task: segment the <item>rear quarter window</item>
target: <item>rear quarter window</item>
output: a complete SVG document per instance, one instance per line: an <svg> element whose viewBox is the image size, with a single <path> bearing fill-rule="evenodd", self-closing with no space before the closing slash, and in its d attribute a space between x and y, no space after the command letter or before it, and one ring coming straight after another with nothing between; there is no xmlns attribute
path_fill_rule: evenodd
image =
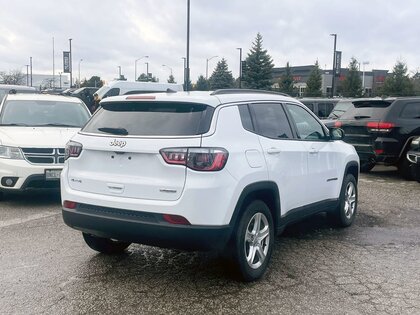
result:
<svg viewBox="0 0 420 315"><path fill-rule="evenodd" d="M94 116L83 129L83 132L103 134L121 134L135 136L186 136L199 135L208 132L214 111L213 107L204 104L192 103L170 102L107 102L101 103L102 107Z"/></svg>
<svg viewBox="0 0 420 315"><path fill-rule="evenodd" d="M414 102L410 103L407 103L404 107L400 115L401 118L412 119L420 119L420 102Z"/></svg>

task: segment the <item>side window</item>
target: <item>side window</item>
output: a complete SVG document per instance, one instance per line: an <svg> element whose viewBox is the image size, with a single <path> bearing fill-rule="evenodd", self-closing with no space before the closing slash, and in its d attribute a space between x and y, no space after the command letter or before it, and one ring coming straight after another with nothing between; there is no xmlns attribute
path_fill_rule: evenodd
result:
<svg viewBox="0 0 420 315"><path fill-rule="evenodd" d="M256 125L256 132L260 135L270 138L275 139L289 139L293 137L290 125L282 105L280 104L253 104L250 105Z"/></svg>
<svg viewBox="0 0 420 315"><path fill-rule="evenodd" d="M245 129L252 132L255 130L253 125L248 105L240 105L238 106L242 123L242 124L244 128Z"/></svg>
<svg viewBox="0 0 420 315"><path fill-rule="evenodd" d="M406 104L402 111L400 116L401 118L416 119L420 118L420 103L410 103Z"/></svg>
<svg viewBox="0 0 420 315"><path fill-rule="evenodd" d="M325 139L325 133L323 128L319 122L308 112L303 108L297 105L291 104L285 104L296 125L298 133L298 138L305 140L318 140Z"/></svg>
<svg viewBox="0 0 420 315"><path fill-rule="evenodd" d="M325 118L323 117L328 117L328 116L331 112L333 109L334 105L331 103L319 103L318 106L318 115L316 116L320 117Z"/></svg>
<svg viewBox="0 0 420 315"><path fill-rule="evenodd" d="M120 92L120 89L118 88L113 88L111 89L105 94L103 98L108 97L114 96L118 96Z"/></svg>

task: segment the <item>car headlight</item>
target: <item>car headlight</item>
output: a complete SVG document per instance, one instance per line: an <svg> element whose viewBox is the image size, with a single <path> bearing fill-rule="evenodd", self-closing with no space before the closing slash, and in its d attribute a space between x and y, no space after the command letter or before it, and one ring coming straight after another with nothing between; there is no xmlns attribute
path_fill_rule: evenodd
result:
<svg viewBox="0 0 420 315"><path fill-rule="evenodd" d="M12 147L0 145L0 158L15 159L24 159L21 149L16 147Z"/></svg>

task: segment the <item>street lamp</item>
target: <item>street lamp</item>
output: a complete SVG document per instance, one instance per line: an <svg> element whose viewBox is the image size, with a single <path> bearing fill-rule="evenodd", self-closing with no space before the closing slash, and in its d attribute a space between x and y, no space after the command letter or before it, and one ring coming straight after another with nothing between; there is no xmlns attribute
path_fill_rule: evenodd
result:
<svg viewBox="0 0 420 315"><path fill-rule="evenodd" d="M172 68L164 64L163 63L162 67L167 67L170 71L171 77L173 75L173 71Z"/></svg>
<svg viewBox="0 0 420 315"><path fill-rule="evenodd" d="M147 83L149 80L149 62L145 62L146 66L146 73Z"/></svg>
<svg viewBox="0 0 420 315"><path fill-rule="evenodd" d="M241 88L242 74L242 48L237 48L239 51L239 88Z"/></svg>
<svg viewBox="0 0 420 315"><path fill-rule="evenodd" d="M336 66L336 46L337 34L331 34L329 35L334 37L334 42L333 59L333 66L332 83L332 87L331 96L334 97L335 84Z"/></svg>
<svg viewBox="0 0 420 315"><path fill-rule="evenodd" d="M72 38L70 38L69 41L69 56L70 54L69 63L70 80L70 88L72 88L72 83L73 85L72 78L72 47L71 49ZM31 82L31 87L32 85L32 80Z"/></svg>
<svg viewBox="0 0 420 315"><path fill-rule="evenodd" d="M25 65L26 67L26 85L29 86L29 70L28 70L30 65Z"/></svg>
<svg viewBox="0 0 420 315"><path fill-rule="evenodd" d="M147 56L143 56L135 60L135 80L136 82L138 78L137 77L137 62L142 59L145 58L149 58L149 56L145 55Z"/></svg>
<svg viewBox="0 0 420 315"><path fill-rule="evenodd" d="M60 89L62 89L62 72L59 72L59 79L60 85Z"/></svg>
<svg viewBox="0 0 420 315"><path fill-rule="evenodd" d="M365 65L369 65L369 61L364 61L362 62L363 68L362 76L362 80L363 96L365 93Z"/></svg>
<svg viewBox="0 0 420 315"><path fill-rule="evenodd" d="M80 89L80 82L81 84L80 77L80 65L83 60L84 59L80 59L78 65L78 86Z"/></svg>
<svg viewBox="0 0 420 315"><path fill-rule="evenodd" d="M184 80L185 84L184 89L185 87L185 91L189 91L190 73L190 47L190 0L187 0L187 36L186 55L186 59L185 74L185 78Z"/></svg>
<svg viewBox="0 0 420 315"><path fill-rule="evenodd" d="M118 74L119 73L118 81L119 80L121 79L121 66L117 66L119 70Z"/></svg>
<svg viewBox="0 0 420 315"><path fill-rule="evenodd" d="M184 78L183 76L184 86L184 90L186 90L186 57L182 57L183 61L184 61L183 70L183 74Z"/></svg>
<svg viewBox="0 0 420 315"><path fill-rule="evenodd" d="M213 56L211 57L206 59L206 81L208 78L208 63L211 59L219 57L217 56Z"/></svg>

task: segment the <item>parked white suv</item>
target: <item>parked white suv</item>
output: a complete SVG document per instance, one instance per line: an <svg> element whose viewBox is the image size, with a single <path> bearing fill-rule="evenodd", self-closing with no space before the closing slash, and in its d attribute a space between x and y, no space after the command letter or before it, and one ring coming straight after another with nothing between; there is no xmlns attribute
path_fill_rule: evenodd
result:
<svg viewBox="0 0 420 315"><path fill-rule="evenodd" d="M70 139L90 118L90 114L84 103L78 99L69 97L37 94L8 94L0 105L0 195L3 191L22 190L26 188L59 187L59 176L64 163L65 145Z"/></svg>
<svg viewBox="0 0 420 315"><path fill-rule="evenodd" d="M219 90L214 92L173 93L121 96L108 98L101 102L101 107L87 124L67 145L65 166L61 175L62 201L64 222L71 227L82 231L86 243L93 249L103 253L116 253L124 251L131 242L192 250L223 250L231 255L242 278L248 282L263 276L270 258L276 234L281 232L289 223L318 212L329 212L342 227L353 223L357 208L357 182L359 171L359 159L353 147L339 140L344 136L340 129L332 130L331 135L319 119L302 104L293 98L273 93L245 90Z"/></svg>

